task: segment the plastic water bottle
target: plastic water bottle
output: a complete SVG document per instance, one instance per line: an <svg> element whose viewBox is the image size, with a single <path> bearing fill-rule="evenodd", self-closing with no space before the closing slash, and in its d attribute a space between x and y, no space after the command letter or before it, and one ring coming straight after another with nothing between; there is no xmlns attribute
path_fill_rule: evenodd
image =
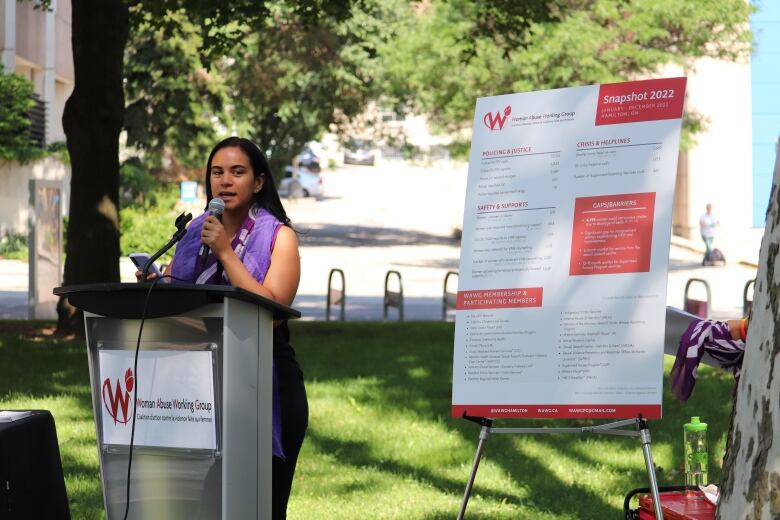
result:
<svg viewBox="0 0 780 520"><path fill-rule="evenodd" d="M699 416L693 416L690 423L684 424L685 479L685 485L695 487L707 485L708 477L707 427L706 423L700 422Z"/></svg>

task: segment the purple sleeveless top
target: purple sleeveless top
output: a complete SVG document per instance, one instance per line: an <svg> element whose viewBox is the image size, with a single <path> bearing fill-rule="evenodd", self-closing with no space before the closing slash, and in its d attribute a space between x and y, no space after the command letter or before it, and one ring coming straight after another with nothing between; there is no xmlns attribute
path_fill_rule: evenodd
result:
<svg viewBox="0 0 780 520"><path fill-rule="evenodd" d="M259 283L263 282L271 262L271 254L276 236L282 224L278 219L265 209L259 208L254 208L250 211L249 218L254 218L255 223L245 242L245 247L240 255L242 262L249 272ZM178 281L195 282L198 256L201 245L201 230L208 213L204 213L191 222L184 237L177 246L172 263L172 273ZM225 285L230 284L225 275L219 283Z"/></svg>
<svg viewBox="0 0 780 520"><path fill-rule="evenodd" d="M243 264L251 275L261 284L264 280L271 262L271 255L277 234L283 224L267 210L260 208L252 208L248 218L254 218L254 224L244 243L244 248L239 254ZM198 255L201 244L201 230L208 213L204 213L191 222L184 237L177 246L172 263L172 273L175 277L174 281L196 283ZM272 386L273 390L272 401L272 452L274 456L284 459L281 436L281 407L278 382L274 365ZM216 283L223 285L231 285L224 273Z"/></svg>

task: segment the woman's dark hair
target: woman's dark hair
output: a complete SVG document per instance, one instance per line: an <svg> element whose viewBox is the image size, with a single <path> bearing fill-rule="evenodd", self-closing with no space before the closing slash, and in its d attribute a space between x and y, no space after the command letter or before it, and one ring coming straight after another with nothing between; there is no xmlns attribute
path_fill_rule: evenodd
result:
<svg viewBox="0 0 780 520"><path fill-rule="evenodd" d="M211 200L213 196L210 183L212 160L218 150L229 147L239 147L249 159L255 179L264 176L263 188L253 196L253 204L267 210L285 225L292 227L291 222L285 211L279 196L267 159L262 151L251 140L233 136L220 141L212 150L207 161L205 181L207 202Z"/></svg>

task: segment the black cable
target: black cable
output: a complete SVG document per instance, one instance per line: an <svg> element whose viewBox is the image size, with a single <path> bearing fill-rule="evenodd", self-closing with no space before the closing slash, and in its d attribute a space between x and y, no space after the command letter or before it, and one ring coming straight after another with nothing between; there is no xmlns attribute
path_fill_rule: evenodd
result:
<svg viewBox="0 0 780 520"><path fill-rule="evenodd" d="M133 374L135 381L136 396L138 392L138 375L137 366L142 334L149 302L152 291L159 281L164 278L168 278L179 281L185 281L170 275L164 275L154 279L150 284L147 292L141 316L141 320L134 357ZM134 444L134 438L136 419L136 412L137 398L133 400L133 407L131 433L131 438L129 448L127 472L126 495L126 506L123 520L127 520L130 506L130 493L131 475L132 459Z"/></svg>
<svg viewBox="0 0 780 520"><path fill-rule="evenodd" d="M156 259L166 252L186 234L186 225L193 219L190 213L182 213L175 219L175 226L177 230L173 235L170 240L147 261L144 267L139 281L148 282L148 274L151 267ZM151 283L144 302L138 336L134 359L133 375L135 379L136 396L138 392L138 376L137 365L143 328L145 321L148 305L152 291L159 281L164 278L169 278L184 281L169 275L163 275L154 279ZM126 490L126 506L123 520L127 520L130 504L130 490L132 459L134 444L134 438L136 419L136 411L137 399L133 399L133 414L131 432L131 439L129 448Z"/></svg>

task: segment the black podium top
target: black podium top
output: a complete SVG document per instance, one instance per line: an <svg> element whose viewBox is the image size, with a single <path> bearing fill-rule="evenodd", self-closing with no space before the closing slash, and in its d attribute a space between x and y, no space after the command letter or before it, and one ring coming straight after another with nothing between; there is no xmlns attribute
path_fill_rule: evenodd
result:
<svg viewBox="0 0 780 520"><path fill-rule="evenodd" d="M202 285L159 282L152 290L145 317L152 318L171 316L190 311L210 303L222 303L225 298L232 298L255 304L272 312L274 319L300 318L301 313L295 309L237 287L218 285ZM73 285L54 288L54 295L67 297L71 305L82 310L103 316L125 319L141 319L145 302L150 285L146 283L98 283L94 284Z"/></svg>

